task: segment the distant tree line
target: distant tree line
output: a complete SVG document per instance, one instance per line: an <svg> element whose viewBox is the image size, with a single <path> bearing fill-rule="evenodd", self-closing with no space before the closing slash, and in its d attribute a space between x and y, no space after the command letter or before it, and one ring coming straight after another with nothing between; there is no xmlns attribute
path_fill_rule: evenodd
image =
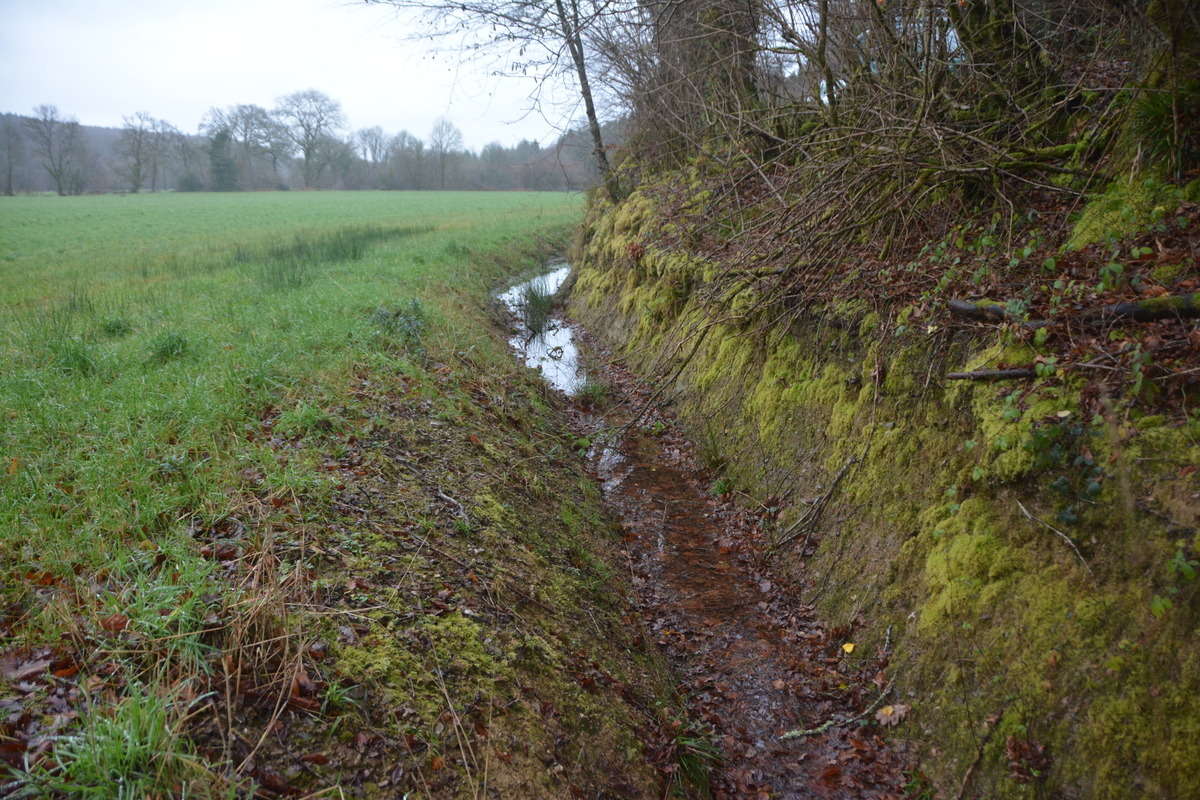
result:
<svg viewBox="0 0 1200 800"><path fill-rule="evenodd" d="M462 133L447 117L437 118L426 141L404 130L392 135L378 126L349 131L339 102L312 88L279 98L274 109L242 104L208 110L194 135L142 110L125 117L121 129L85 126L53 105L38 105L31 116L0 115L0 180L5 194L52 191L65 195L99 192L186 191L251 191L300 188L412 190L451 189L494 190L562 190L587 188L596 182L597 168L591 146L580 132L567 132L551 149L529 140L508 148L495 141L476 152L464 148Z"/></svg>

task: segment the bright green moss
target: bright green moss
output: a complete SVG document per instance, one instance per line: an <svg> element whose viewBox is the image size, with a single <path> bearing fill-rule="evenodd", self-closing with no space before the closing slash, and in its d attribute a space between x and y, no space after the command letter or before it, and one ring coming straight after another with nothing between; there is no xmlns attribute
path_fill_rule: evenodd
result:
<svg viewBox="0 0 1200 800"><path fill-rule="evenodd" d="M974 762L984 719L1001 714L975 777L975 789L992 798L1029 797L1029 790L1010 779L1004 743L1009 735L1049 742L1055 761L1043 792L1117 798L1196 795L1197 715L1185 709L1189 694L1200 681L1195 610L1177 605L1165 624L1150 614L1150 602L1163 588L1175 546L1160 519L1136 513L1134 498L1153 495L1156 508L1183 524L1200 524L1193 496L1200 488L1178 465L1200 463L1200 432L1146 416L1134 421L1140 434L1125 442L1107 427L1077 418L1079 386L1067 380L1026 393L1029 384L942 382L944 372L1032 362L1036 354L1026 345L999 341L952 345L948 356L935 356L913 319L914 308L901 309L890 326L852 303L840 308L844 326L772 322L764 316L714 325L679 376L679 414L740 487L752 495L810 499L828 491L833 476L850 464L817 533L821 549L803 562L788 551L777 555L780 573L825 585L819 604L821 616L840 625L861 613L866 623L854 635L864 649L882 645L889 627L900 691L913 692L912 722L899 734L923 748L925 767L946 797L958 793L965 765ZM708 322L697 291L722 276L722 266L662 252L644 258L642 279L627 280L628 260L599 243L585 250L580 281L576 312L627 347L632 367L650 370L666 346L674 347ZM1075 528L1055 518L1068 501L1049 487L1084 447L1106 472L1097 504L1083 504ZM1052 467L1040 461L1036 435L1059 421L1083 426L1069 458ZM1019 511L1018 500L1042 521L1067 530L1074 544ZM808 506L797 504L785 512L781 525L793 523ZM1088 560L1096 582L1079 562L1075 548ZM752 307L740 299L730 307L745 312Z"/></svg>

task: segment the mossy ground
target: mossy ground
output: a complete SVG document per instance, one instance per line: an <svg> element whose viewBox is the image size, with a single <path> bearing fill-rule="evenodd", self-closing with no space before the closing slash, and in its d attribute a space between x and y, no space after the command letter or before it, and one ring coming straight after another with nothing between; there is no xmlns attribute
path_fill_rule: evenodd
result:
<svg viewBox="0 0 1200 800"><path fill-rule="evenodd" d="M890 670L914 710L896 735L916 742L941 793L956 797L968 767L981 754L972 789L990 797L1180 797L1200 794L1200 703L1200 631L1195 586L1169 564L1195 554L1200 424L1165 426L1119 404L1088 420L1081 411L1088 386L1077 378L1040 381L1035 387L943 382L944 373L1032 355L1026 346L996 338L949 334L914 308L892 309L890 319L850 308L814 309L803 315L740 315L749 298L705 299L721 265L642 245L657 222L645 196L637 191L624 205L592 207L578 249L574 313L618 345L636 368L659 376L679 372L679 414L735 487L758 499L777 497L797 504L780 522L784 529L850 465L811 540L820 544L811 554L785 548L776 563L832 623L857 625L860 646L900 641ZM1010 736L1048 744L1054 765L1029 785L1013 779L1006 746ZM1071 545L1046 526L1069 533Z"/></svg>
<svg viewBox="0 0 1200 800"><path fill-rule="evenodd" d="M378 406L375 425L359 447L369 468L350 478L334 503L331 523L295 546L310 546L324 555L317 586L323 602L310 611L326 621L305 635L330 645L319 667L331 681L359 685L359 699L345 709L349 748L329 764L311 767L315 787L346 778L347 763L354 763L364 797L390 796L397 786L427 796L475 796L489 790L504 796L558 797L576 787L591 794L651 793L658 777L642 757L641 733L660 722L640 709L671 706L668 674L652 654L637 656L623 582L610 568L619 540L557 414L558 401L490 342L480 341L474 353L454 352L449 362L410 366L389 385L375 381L363 393ZM377 731L381 738L353 750L358 730ZM388 779L399 768L400 782Z"/></svg>

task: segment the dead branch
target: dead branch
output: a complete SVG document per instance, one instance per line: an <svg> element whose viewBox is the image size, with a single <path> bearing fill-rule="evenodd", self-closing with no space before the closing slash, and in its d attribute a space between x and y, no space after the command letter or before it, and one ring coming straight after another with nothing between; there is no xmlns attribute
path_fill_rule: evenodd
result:
<svg viewBox="0 0 1200 800"><path fill-rule="evenodd" d="M1138 322L1150 322L1174 318L1183 319L1200 317L1200 304L1197 303L1195 294L1151 298L1134 302L1111 304L1084 314L1081 320L1087 323L1096 323L1108 321L1112 319L1131 319Z"/></svg>
<svg viewBox="0 0 1200 800"><path fill-rule="evenodd" d="M781 739L801 738L821 734L838 725L848 725L868 717L875 712L890 693L892 688L888 686L864 713L853 718L841 721L830 720L816 728L806 730L800 729L789 731L781 735Z"/></svg>
<svg viewBox="0 0 1200 800"><path fill-rule="evenodd" d="M803 516L787 530L773 549L777 550L794 540L802 533L806 533L805 545L807 545L808 537L818 524L825 509L847 471L851 466L859 460L857 456L851 456L839 471L829 489L807 510Z"/></svg>
<svg viewBox="0 0 1200 800"><path fill-rule="evenodd" d="M1013 369L993 370L984 370L972 372L962 372L950 373L945 376L947 380L995 381L1000 380L1027 379L1037 377L1036 370L1029 368L1017 368Z"/></svg>

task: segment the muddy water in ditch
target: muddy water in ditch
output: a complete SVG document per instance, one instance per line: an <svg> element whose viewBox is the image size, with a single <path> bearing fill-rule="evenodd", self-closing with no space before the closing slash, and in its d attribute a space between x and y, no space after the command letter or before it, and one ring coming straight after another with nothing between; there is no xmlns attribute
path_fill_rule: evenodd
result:
<svg viewBox="0 0 1200 800"><path fill-rule="evenodd" d="M714 743L722 758L710 781L715 798L902 797L904 760L854 720L867 710L870 678L878 687L887 658L848 660L843 645L850 630L830 630L810 617L811 610L786 597L770 576L755 569L750 515L710 495L704 470L695 462L690 443L676 432L671 420L652 404L630 374L609 366L598 378L625 395L625 403L601 416L580 404L575 407L576 433L591 437L590 468L603 487L604 498L620 520L647 635L664 648L675 665L694 721L704 730L695 739ZM558 319L543 342L519 328L511 340L515 350L570 397L585 382L574 337L588 334ZM830 719L841 724L818 736L783 738L787 731L817 727ZM520 285L501 296L519 319ZM545 285L557 289L570 270L562 266ZM637 425L625 425L637 414Z"/></svg>

